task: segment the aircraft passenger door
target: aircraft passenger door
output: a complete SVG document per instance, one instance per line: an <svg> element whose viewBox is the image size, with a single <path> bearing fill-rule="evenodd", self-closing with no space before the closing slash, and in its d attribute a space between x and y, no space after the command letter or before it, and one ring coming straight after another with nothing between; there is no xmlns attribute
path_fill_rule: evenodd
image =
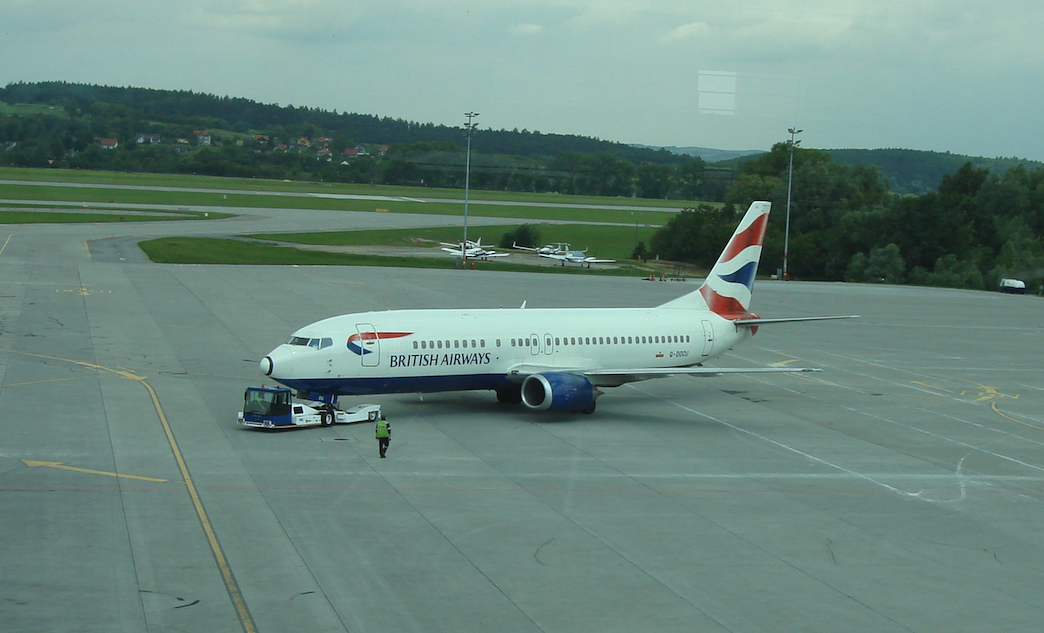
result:
<svg viewBox="0 0 1044 633"><path fill-rule="evenodd" d="M549 355L553 353L554 349L553 344L553 336L549 333L544 334L544 345L543 350L545 354Z"/></svg>
<svg viewBox="0 0 1044 633"><path fill-rule="evenodd" d="M704 333L704 345L702 355L707 358L711 353L714 345L714 331L711 322L707 320L703 320L702 322Z"/></svg>
<svg viewBox="0 0 1044 633"><path fill-rule="evenodd" d="M530 335L531 347L531 355L539 355L541 350L541 340L540 336L534 333Z"/></svg>
<svg viewBox="0 0 1044 633"><path fill-rule="evenodd" d="M380 347L378 335L373 325L369 324L357 324L356 327L359 337L356 343L361 351L361 362L363 367L375 367L379 365L380 359Z"/></svg>

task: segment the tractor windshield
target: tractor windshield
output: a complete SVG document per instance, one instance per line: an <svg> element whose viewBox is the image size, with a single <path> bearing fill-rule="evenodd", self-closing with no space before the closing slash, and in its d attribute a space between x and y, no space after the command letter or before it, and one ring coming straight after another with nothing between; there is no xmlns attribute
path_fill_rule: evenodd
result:
<svg viewBox="0 0 1044 633"><path fill-rule="evenodd" d="M275 390L248 388L245 393L244 414L275 417L289 414L291 409L291 393L287 390Z"/></svg>

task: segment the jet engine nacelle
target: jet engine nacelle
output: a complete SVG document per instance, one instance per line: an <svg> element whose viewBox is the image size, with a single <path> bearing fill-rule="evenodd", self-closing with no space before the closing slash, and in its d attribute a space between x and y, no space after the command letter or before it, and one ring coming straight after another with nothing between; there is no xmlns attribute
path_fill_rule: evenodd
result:
<svg viewBox="0 0 1044 633"><path fill-rule="evenodd" d="M523 381L521 388L522 401L528 408L538 410L572 411L593 412L595 407L595 399L599 393L586 377L567 373L549 373L545 374L532 374Z"/></svg>

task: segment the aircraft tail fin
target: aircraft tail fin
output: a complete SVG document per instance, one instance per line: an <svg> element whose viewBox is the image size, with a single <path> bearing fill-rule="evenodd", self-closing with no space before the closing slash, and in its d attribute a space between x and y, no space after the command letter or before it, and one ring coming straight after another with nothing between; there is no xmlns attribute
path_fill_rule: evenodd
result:
<svg viewBox="0 0 1044 633"><path fill-rule="evenodd" d="M748 314L754 281L761 255L771 203L763 201L757 201L752 203L702 286L698 290L660 306L666 308L706 309L728 318L735 318Z"/></svg>

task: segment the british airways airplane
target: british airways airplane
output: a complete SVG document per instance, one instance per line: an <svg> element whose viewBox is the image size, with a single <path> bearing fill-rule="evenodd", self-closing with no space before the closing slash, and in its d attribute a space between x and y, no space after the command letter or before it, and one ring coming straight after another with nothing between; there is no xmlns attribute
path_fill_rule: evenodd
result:
<svg viewBox="0 0 1044 633"><path fill-rule="evenodd" d="M259 362L261 371L309 400L333 403L338 396L493 389L502 403L521 403L531 409L592 413L602 389L636 381L682 374L711 375L734 373L817 371L805 368L715 368L702 365L755 334L762 324L852 317L806 317L763 319L748 311L770 210L770 202L753 202L702 286L697 290L655 308L595 309L525 309L481 309L395 310L334 316L303 327Z"/></svg>

